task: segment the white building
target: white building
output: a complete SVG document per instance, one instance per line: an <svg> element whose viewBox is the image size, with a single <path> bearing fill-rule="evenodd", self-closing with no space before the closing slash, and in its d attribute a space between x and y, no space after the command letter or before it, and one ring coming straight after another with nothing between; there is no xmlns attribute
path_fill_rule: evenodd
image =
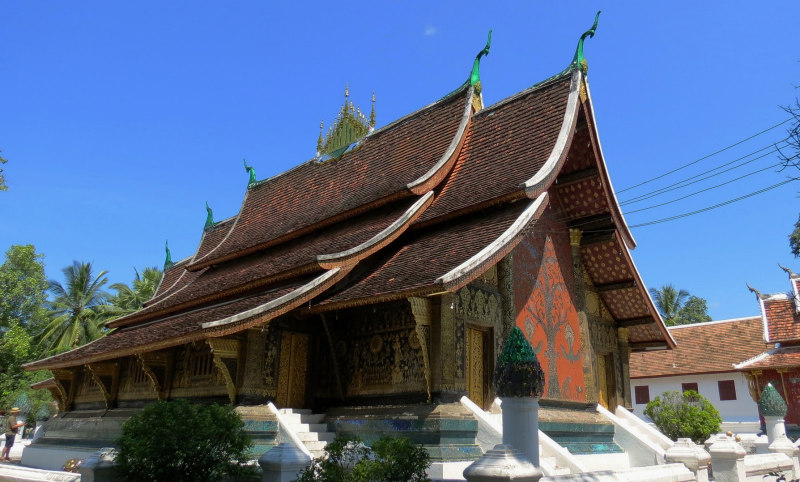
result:
<svg viewBox="0 0 800 482"><path fill-rule="evenodd" d="M666 391L696 390L705 397L719 410L723 420L723 431L731 430L738 433L758 431L759 419L757 406L744 375L733 366L763 352L770 347L764 342L761 316L670 327L669 331L677 344L676 349L633 353L630 358L630 381L634 413L645 419L644 410L648 402Z"/></svg>

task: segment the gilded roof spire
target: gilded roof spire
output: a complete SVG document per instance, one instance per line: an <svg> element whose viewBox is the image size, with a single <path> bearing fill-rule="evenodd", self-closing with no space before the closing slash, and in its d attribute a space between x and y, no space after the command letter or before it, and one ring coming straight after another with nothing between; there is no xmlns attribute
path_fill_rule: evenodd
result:
<svg viewBox="0 0 800 482"><path fill-rule="evenodd" d="M317 155L319 156L322 150L323 144L323 135L324 121L320 121L320 131L317 142Z"/></svg>
<svg viewBox="0 0 800 482"><path fill-rule="evenodd" d="M204 229L209 229L207 228L213 227L214 223L213 218L213 213L211 208L209 207L208 202L206 202L207 218L205 224Z"/></svg>
<svg viewBox="0 0 800 482"><path fill-rule="evenodd" d="M363 112L349 98L349 85L345 85L345 100L335 120L324 137L322 133L325 123L320 123L320 133L317 140L317 158L327 155L333 158L338 158L357 141L369 133L374 124L374 92L373 99L372 113L369 120Z"/></svg>
<svg viewBox="0 0 800 482"><path fill-rule="evenodd" d="M473 86L480 84L480 74L479 70L480 66L480 60L484 55L488 55L490 51L492 30L490 29L487 42L485 46L477 55L474 62L470 77L470 84ZM480 89L477 86L476 89Z"/></svg>
<svg viewBox="0 0 800 482"><path fill-rule="evenodd" d="M252 166L248 166L246 159L243 159L245 169L249 174L248 187L252 184L256 182L256 177L255 170Z"/></svg>
<svg viewBox="0 0 800 482"><path fill-rule="evenodd" d="M170 250L168 246L168 240L166 240L165 243L165 247L166 255L164 265L164 269L165 271L171 267L174 264L171 258L171 254Z"/></svg>
<svg viewBox="0 0 800 482"><path fill-rule="evenodd" d="M584 54L584 42L587 37L592 38L594 35L598 24L599 16L602 11L598 11L593 24L591 28L582 34L579 40L573 60L570 67L579 67L585 75L589 69Z"/></svg>

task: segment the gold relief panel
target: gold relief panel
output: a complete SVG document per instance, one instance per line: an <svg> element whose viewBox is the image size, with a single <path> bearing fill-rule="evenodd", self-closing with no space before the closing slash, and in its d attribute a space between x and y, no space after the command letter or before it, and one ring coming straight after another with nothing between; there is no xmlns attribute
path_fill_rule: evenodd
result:
<svg viewBox="0 0 800 482"><path fill-rule="evenodd" d="M84 366L80 371L75 398L75 402L105 402L102 390L95 380L90 370Z"/></svg>
<svg viewBox="0 0 800 482"><path fill-rule="evenodd" d="M276 390L278 385L277 369L276 365L279 350L280 330L277 326L270 324L265 331L264 352L262 370L264 383L267 389Z"/></svg>

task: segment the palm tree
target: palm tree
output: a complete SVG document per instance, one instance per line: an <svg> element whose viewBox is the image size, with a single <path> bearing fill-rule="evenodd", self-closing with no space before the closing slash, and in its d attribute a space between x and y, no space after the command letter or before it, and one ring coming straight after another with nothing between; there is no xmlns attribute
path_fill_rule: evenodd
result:
<svg viewBox="0 0 800 482"><path fill-rule="evenodd" d="M657 308L667 324L670 325L679 315L690 294L684 289L677 290L670 284L662 286L660 289L651 288L650 293L653 298Z"/></svg>
<svg viewBox="0 0 800 482"><path fill-rule="evenodd" d="M131 286L124 283L115 283L110 287L118 292L110 300L113 310L115 316L121 316L136 311L142 307L144 302L152 298L160 281L163 273L155 267L148 267L140 274L134 267L135 277Z"/></svg>
<svg viewBox="0 0 800 482"><path fill-rule="evenodd" d="M54 280L48 280L48 290L53 298L46 303L50 313L50 321L36 340L45 351L54 352L77 347L104 335L102 328L104 323L109 317L108 302L109 294L101 288L108 282L106 277L107 271L102 271L95 277L92 273L92 263L74 261L72 265L63 269L66 283L64 285Z"/></svg>

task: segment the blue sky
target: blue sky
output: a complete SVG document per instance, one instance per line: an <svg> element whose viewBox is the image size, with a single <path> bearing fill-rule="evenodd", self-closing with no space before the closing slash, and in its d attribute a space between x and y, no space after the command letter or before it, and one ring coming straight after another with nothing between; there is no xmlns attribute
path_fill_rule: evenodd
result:
<svg viewBox="0 0 800 482"><path fill-rule="evenodd" d="M97 269L109 270L110 282L131 281L134 267L162 265L166 238L175 260L192 255L200 238L209 201L217 220L237 214L248 181L241 159L253 164L260 180L313 158L320 122L332 123L348 83L353 101L367 111L374 89L379 126L438 99L465 81L475 56L493 28L491 54L482 61L481 73L485 103L492 104L562 70L571 60L579 35L591 26L596 10L603 10L595 37L586 43L590 85L603 149L614 187L619 190L652 178L755 134L789 117L780 109L800 94L800 50L795 39L800 7L797 1L755 2L442 2L288 2L238 1L45 2L0 0L0 141L9 191L0 194L0 249L29 242L46 255L47 276L61 280L60 270L75 260L93 261ZM632 255L649 287L671 283L707 299L714 320L758 314L758 305L745 282L765 292L784 292L790 287L777 262L800 271L800 263L789 253L787 237L800 211L797 182L715 210L674 221L632 229L638 244ZM787 172L770 169L676 203L625 215L632 226L722 203L787 179ZM783 140L785 125L657 181L618 194L620 202L671 184ZM731 172L664 195L623 206L626 212L659 204L767 167L778 160L771 154Z"/></svg>

